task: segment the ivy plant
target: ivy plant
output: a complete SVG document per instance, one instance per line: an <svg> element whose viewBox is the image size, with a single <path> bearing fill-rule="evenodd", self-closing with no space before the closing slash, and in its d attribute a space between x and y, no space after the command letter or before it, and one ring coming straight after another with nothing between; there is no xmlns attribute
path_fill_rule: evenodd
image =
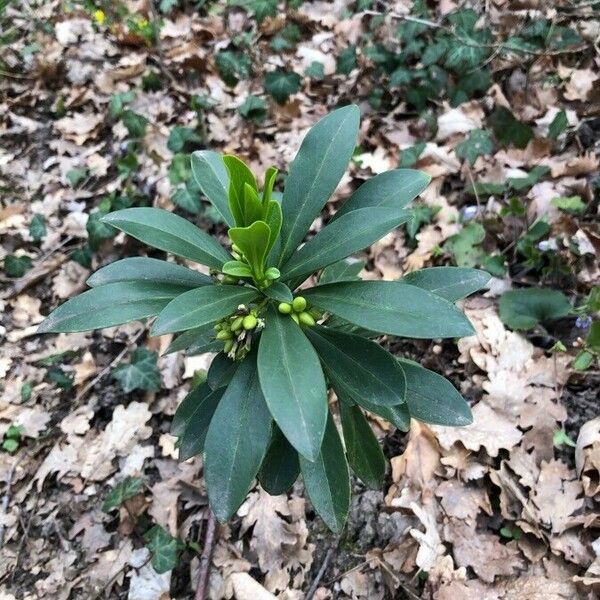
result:
<svg viewBox="0 0 600 600"><path fill-rule="evenodd" d="M101 328L154 317L152 335L177 334L167 351L216 352L205 382L195 387L182 401L171 423L182 461L202 453L209 499L216 516L224 522L234 514L257 479L269 494L284 494L301 474L312 504L330 528L338 533L344 526L350 503L350 468L367 486L382 486L387 464L364 412L374 413L406 432L411 417L431 423L460 427L471 423L470 407L446 379L414 362L394 356L378 343L382 336L417 338L457 338L473 334L472 325L454 303L484 286L490 276L476 269L455 267L422 269L395 281L360 280L361 262L346 260L412 218L407 206L428 184L429 176L416 170L398 169L378 175L357 188L320 232L305 238L341 179L356 146L359 127L359 109L349 105L329 113L309 131L289 169L282 195L274 191L278 169L268 168L261 190L250 168L239 158L204 150L192 153L191 168L198 186L228 226L228 248L185 219L165 210L137 206L107 213L101 220L151 246L208 267L208 275L173 262L146 257L126 258L102 267L87 280L91 289L57 307L41 325L40 332L71 332ZM340 414L341 436L333 414Z"/></svg>

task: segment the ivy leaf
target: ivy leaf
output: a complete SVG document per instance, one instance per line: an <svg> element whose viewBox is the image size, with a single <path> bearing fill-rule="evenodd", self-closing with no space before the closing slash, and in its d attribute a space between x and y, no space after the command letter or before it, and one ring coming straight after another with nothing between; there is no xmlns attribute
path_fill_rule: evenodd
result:
<svg viewBox="0 0 600 600"><path fill-rule="evenodd" d="M548 134L550 138L555 140L567 129L568 125L568 121L565 110L560 110L555 116L553 120L550 124Z"/></svg>
<svg viewBox="0 0 600 600"><path fill-rule="evenodd" d="M215 56L216 67L222 79L228 86L233 87L237 84L239 80L249 78L252 65L251 58L247 55L240 52L228 51L223 51Z"/></svg>
<svg viewBox="0 0 600 600"><path fill-rule="evenodd" d="M310 65L305 69L305 75L317 81L321 81L325 76L324 68L324 64L318 61L312 61Z"/></svg>
<svg viewBox="0 0 600 600"><path fill-rule="evenodd" d="M172 152L177 153L193 149L193 146L197 146L203 142L202 137L192 128L181 126L175 126L170 133L167 143L167 146Z"/></svg>
<svg viewBox="0 0 600 600"><path fill-rule="evenodd" d="M120 507L125 501L139 494L142 490L142 479L138 477L128 477L113 487L107 496L102 506L102 510L109 513L112 509Z"/></svg>
<svg viewBox="0 0 600 600"><path fill-rule="evenodd" d="M15 278L22 277L33 266L32 259L27 255L17 256L13 254L9 254L4 259L4 270L7 276Z"/></svg>
<svg viewBox="0 0 600 600"><path fill-rule="evenodd" d="M485 237L485 229L480 223L470 223L464 227L459 233L452 236L448 239L444 245L444 249L453 255L456 263L460 267L473 267L479 264L483 252L480 246Z"/></svg>
<svg viewBox="0 0 600 600"><path fill-rule="evenodd" d="M133 138L140 138L144 136L149 121L146 117L127 108L121 115L121 119L129 134Z"/></svg>
<svg viewBox="0 0 600 600"><path fill-rule="evenodd" d="M273 17L277 16L277 6L278 0L251 0L247 5L253 14L259 24L267 17Z"/></svg>
<svg viewBox="0 0 600 600"><path fill-rule="evenodd" d="M584 213L586 209L586 204L582 200L580 196L572 196L570 197L559 197L552 200L551 204L556 207L561 211L570 214L580 214Z"/></svg>
<svg viewBox="0 0 600 600"><path fill-rule="evenodd" d="M151 391L159 391L161 382L160 375L157 365L158 353L142 348L138 348L133 352L130 363L121 363L112 371L112 375L120 384L124 392L128 393L134 390L139 389Z"/></svg>
<svg viewBox="0 0 600 600"><path fill-rule="evenodd" d="M277 103L282 104L286 103L290 95L299 91L301 78L296 72L289 72L282 69L278 69L265 75L265 91L273 97Z"/></svg>
<svg viewBox="0 0 600 600"><path fill-rule="evenodd" d="M492 152L494 148L490 132L484 129L476 129L471 131L468 138L464 141L458 144L456 148L456 153L458 157L468 160L471 165L473 165L478 157Z"/></svg>
<svg viewBox="0 0 600 600"><path fill-rule="evenodd" d="M248 96L240 107L239 111L241 116L245 119L254 122L258 124L265 120L267 116L267 110L268 106L266 100L257 96L251 95Z"/></svg>
<svg viewBox="0 0 600 600"><path fill-rule="evenodd" d="M517 148L524 149L533 137L533 131L530 126L519 121L510 110L502 106L497 106L494 111L489 117L489 121L496 137L500 142L507 145L511 143Z"/></svg>
<svg viewBox="0 0 600 600"><path fill-rule="evenodd" d="M40 214L35 214L32 218L29 228L29 232L33 240L37 242L41 241L45 237L46 233L46 224L44 216Z"/></svg>
<svg viewBox="0 0 600 600"><path fill-rule="evenodd" d="M530 330L540 322L566 316L571 311L571 306L565 295L558 290L539 288L531 288L506 291L501 297L499 303L499 314L503 323L512 329L521 330Z"/></svg>
<svg viewBox="0 0 600 600"><path fill-rule="evenodd" d="M356 45L349 45L341 52L337 58L336 71L337 74L346 75L350 74L351 71L357 67Z"/></svg>
<svg viewBox="0 0 600 600"><path fill-rule="evenodd" d="M402 150L399 163L399 168L408 168L414 166L418 160L420 156L426 147L426 142L420 142L412 146L406 148Z"/></svg>
<svg viewBox="0 0 600 600"><path fill-rule="evenodd" d="M180 551L184 548L184 544L178 539L173 537L163 528L159 525L155 525L143 535L146 545L152 556L151 563L155 571L159 574L165 573L173 569L177 566Z"/></svg>

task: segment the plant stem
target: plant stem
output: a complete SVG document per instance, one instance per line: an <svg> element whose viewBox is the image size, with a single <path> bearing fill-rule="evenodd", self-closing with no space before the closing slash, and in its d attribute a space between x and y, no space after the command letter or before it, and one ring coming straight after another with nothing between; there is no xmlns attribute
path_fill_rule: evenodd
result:
<svg viewBox="0 0 600 600"><path fill-rule="evenodd" d="M208 518L207 527L204 539L204 545L201 559L197 586L195 596L195 600L205 600L207 596L210 573L210 566L216 538L215 534L216 530L216 520L212 509L208 505Z"/></svg>

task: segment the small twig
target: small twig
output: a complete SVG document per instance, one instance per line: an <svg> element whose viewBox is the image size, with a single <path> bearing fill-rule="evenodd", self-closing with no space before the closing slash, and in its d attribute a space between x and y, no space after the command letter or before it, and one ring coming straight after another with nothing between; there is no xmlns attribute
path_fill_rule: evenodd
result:
<svg viewBox="0 0 600 600"><path fill-rule="evenodd" d="M216 530L216 519L213 510L208 505L208 521L204 541L204 545L201 559L197 586L195 596L195 600L205 600L207 596L210 573L210 567L216 538L215 534Z"/></svg>
<svg viewBox="0 0 600 600"><path fill-rule="evenodd" d="M25 456L25 452L22 452L9 471L7 482L7 487L0 506L0 515L3 517L0 523L0 549L3 547L6 527L5 524L6 519L5 518L8 512L8 508L10 503L13 479L17 468L20 463Z"/></svg>
<svg viewBox="0 0 600 600"><path fill-rule="evenodd" d="M305 600L312 600L318 588L319 584L325 573L328 567L334 552L334 548L329 548L327 551L323 561L320 568L309 589L305 597Z"/></svg>

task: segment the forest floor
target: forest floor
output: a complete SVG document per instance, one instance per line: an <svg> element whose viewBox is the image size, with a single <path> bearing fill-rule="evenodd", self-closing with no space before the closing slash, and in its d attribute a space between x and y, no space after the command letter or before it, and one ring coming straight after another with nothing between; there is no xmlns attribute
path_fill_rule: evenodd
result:
<svg viewBox="0 0 600 600"><path fill-rule="evenodd" d="M229 524L218 526L208 597L244 600L303 599L566 600L595 597L600 590L600 467L599 368L594 348L585 342L593 319L598 319L600 162L600 2L489 0L482 2L388 0L277 1L150 0L18 0L0 3L0 372L0 600L126 598L130 600L159 600L193 598L208 512L200 457L180 464L169 422L196 375L209 367L211 355L162 354L170 339L149 337L147 324L137 323L84 334L36 335L37 326L55 306L83 290L91 271L120 257L147 254L147 248L98 221L102 214L122 207L151 205L173 210L221 237L226 230L190 181L189 152L201 148L238 154L259 174L275 164L284 174L308 128L331 109L355 101L362 110L360 142L347 173L313 230L318 230L337 204L369 177L397 167L423 169L433 180L415 204L416 217L363 253L365 278L388 280L427 266L458 265L488 269L494 277L486 290L461 302L477 333L459 341L388 340L390 349L448 377L473 406L474 424L458 430L413 422L407 434L374 417L371 421L391 464L384 491L365 490L357 480L348 526L340 538L329 533L304 496L301 482L286 496L270 497L257 486ZM499 299L507 290L533 287L557 290L575 307L571 312L515 332L499 314ZM136 364L135 348L151 351L149 372L157 386L126 391L115 367ZM155 569L158 550L174 567L160 575ZM133 491L123 503L115 500L128 484Z"/></svg>

